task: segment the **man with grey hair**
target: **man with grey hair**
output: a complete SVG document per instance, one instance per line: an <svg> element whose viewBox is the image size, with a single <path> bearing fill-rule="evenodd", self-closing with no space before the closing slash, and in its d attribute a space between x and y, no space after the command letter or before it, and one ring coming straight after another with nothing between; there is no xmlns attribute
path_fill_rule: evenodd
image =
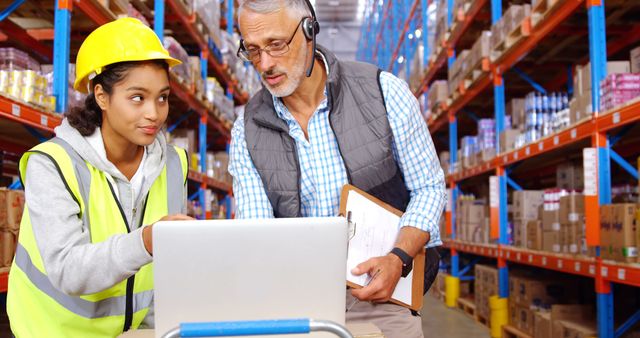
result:
<svg viewBox="0 0 640 338"><path fill-rule="evenodd" d="M252 63L260 73L264 88L251 98L243 114L236 120L232 132L229 171L234 177L233 188L237 204L236 218L307 217L337 216L342 186L349 183L405 212L398 225L400 231L394 249L387 255L370 259L357 266L352 272L357 275L368 274L371 280L366 287L347 291L347 322L364 321L374 322L388 338L424 337L419 314L388 302L401 276L408 275L412 267L412 259L427 245L427 272L436 273L439 260L435 247L441 244L438 224L445 204L444 173L439 165L431 137L420 112L419 104L404 81L370 64L340 61L327 49L314 43L319 29L311 4L304 0L246 0L240 4L238 18L241 40L238 56ZM425 276L428 281L434 276Z"/></svg>

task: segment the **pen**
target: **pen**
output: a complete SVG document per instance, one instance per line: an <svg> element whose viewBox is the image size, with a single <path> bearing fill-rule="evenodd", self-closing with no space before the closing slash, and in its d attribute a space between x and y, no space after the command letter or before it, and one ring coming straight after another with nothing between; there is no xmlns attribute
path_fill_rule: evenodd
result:
<svg viewBox="0 0 640 338"><path fill-rule="evenodd" d="M381 273L381 269L378 269L371 277L367 279L364 286L366 287L367 286Z"/></svg>

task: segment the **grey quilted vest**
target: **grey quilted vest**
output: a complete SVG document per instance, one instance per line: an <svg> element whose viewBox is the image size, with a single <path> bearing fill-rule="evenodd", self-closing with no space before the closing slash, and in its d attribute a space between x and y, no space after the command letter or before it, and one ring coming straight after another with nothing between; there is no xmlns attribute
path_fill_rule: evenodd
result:
<svg viewBox="0 0 640 338"><path fill-rule="evenodd" d="M349 183L373 195L398 209L405 211L409 201L409 193L405 185L403 176L392 154L392 134L379 81L380 71L373 65L356 62L339 62L334 55L319 45L318 50L324 55L331 71L326 84L327 88L330 125L335 135L347 172ZM245 111L245 136L250 156L262 180L268 197L274 210L275 217L301 217L300 186L300 169L295 141L290 135L287 123L278 117L274 107L271 94L264 88L248 101Z"/></svg>

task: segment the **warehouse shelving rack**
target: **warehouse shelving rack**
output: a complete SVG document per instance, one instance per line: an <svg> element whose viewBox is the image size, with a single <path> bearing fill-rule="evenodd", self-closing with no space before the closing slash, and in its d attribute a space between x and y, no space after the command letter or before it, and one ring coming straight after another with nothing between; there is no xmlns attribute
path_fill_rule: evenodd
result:
<svg viewBox="0 0 640 338"><path fill-rule="evenodd" d="M638 171L611 148L632 124L640 121L640 101L636 100L607 112L599 112L600 100L599 95L592 95L592 103L594 112L591 118L558 133L518 149L503 153L498 148L496 157L484 164L448 175L449 197L446 213L447 233L452 238L444 243L451 252L451 276L460 277L459 251L496 259L499 272L499 297L508 297L508 262L521 264L593 278L596 284L598 333L601 338L618 337L640 320L640 310L616 330L614 326L612 282L640 287L640 265L604 261L600 258L599 205L611 204L611 159L618 164L633 177L638 178ZM587 245L596 247L596 257L592 258L553 254L517 248L507 245L507 184L517 190L522 189L508 177L511 165L574 145L579 142L590 144L594 155L595 180L588 182L591 186L590 192L585 191ZM451 168L457 162L458 116L465 106L491 86L494 92L494 114L496 122L496 143L499 147L499 133L504 130L505 110L504 74L512 68L581 6L586 6L588 18L589 58L579 62L591 61L591 88L597 88L606 75L607 50L614 53L637 41L634 37L640 33L640 26L632 28L627 36L606 45L605 0L560 0L555 2L539 23L531 29L530 35L514 45L492 62L490 72L485 73L464 92L451 102L440 116L431 116L426 122L433 134L448 125ZM453 0L446 0L450 30L444 43L435 42L436 46L429 46L428 37L430 30L428 18L431 0L407 0L385 3L373 0L368 3L361 38L359 59L374 63L397 74L397 65L406 60L406 74L410 74L410 57L418 46L415 39L405 40L404 36L413 33L414 26L422 29L426 72L414 95L419 96L426 92L429 85L443 70L446 63L450 68L455 59L455 49L459 39L467 33L471 21L475 20L488 0L474 0L463 15L456 14L454 23ZM497 244L487 245L464 243L456 239L455 202L459 193L459 184L464 180L492 173L497 178L493 188L497 199L491 206L491 238L497 240ZM490 0L491 22L494 23L502 17L502 0ZM428 59L434 47L436 53L432 60ZM378 48L386 43L396 48ZM398 59L399 51L404 51L404 59ZM607 135L619 130L619 135ZM538 85L529 80L532 86Z"/></svg>
<svg viewBox="0 0 640 338"><path fill-rule="evenodd" d="M16 0L12 5L0 12L0 29L13 39L19 39L21 45L42 59L53 61L54 67L54 79L53 90L56 97L56 111L63 112L67 110L68 85L68 67L70 55L71 29L71 18L74 11L74 6L97 26L115 20L116 16L96 0L55 0L54 29L44 33L41 40L54 40L53 49L16 24L6 19L25 2ZM222 85L227 87L227 95L233 98L236 104L246 104L249 95L240 89L237 81L229 74L227 66L213 56L214 45L209 37L208 41L196 28L195 14L189 14L184 4L179 0L155 0L154 5L154 12L153 28L162 40L165 26L165 5L171 9L171 19L183 28L200 49L202 76L206 79L209 68ZM194 111L199 116L198 133L199 151L201 158L205 158L208 144L207 134L210 127L228 145L230 138L231 122L221 118L217 109L196 96L194 89L186 87L172 75L171 82L171 92L192 111L175 118L175 123L167 128L172 131ZM45 140L53 134L53 129L61 123L62 115L43 111L38 108L4 96L0 96L0 120L11 122L10 128L22 125L39 140ZM188 198L200 198L200 205L204 206L205 195L203 190L210 188L224 196L228 218L233 217L231 207L232 185L207 176L205 162L201 161L200 171L189 170L188 179L199 184L199 190ZM14 143L8 140L0 140L0 146L15 152L23 152L35 144ZM8 272L0 272L0 292L7 292ZM233 2L227 6L226 22L233 22ZM233 25L227 25L228 32L233 33Z"/></svg>

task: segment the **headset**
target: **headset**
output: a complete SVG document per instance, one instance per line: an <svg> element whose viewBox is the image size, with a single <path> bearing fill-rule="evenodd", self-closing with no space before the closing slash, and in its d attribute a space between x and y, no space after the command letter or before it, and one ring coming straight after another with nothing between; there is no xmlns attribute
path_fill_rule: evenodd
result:
<svg viewBox="0 0 640 338"><path fill-rule="evenodd" d="M314 67L314 62L316 50L316 36L320 31L320 26L317 20L315 12L313 7L309 0L305 0L305 4L306 4L311 14L311 17L307 17L303 19L302 24L302 30L305 37L308 41L312 41L312 46L311 63L308 69L305 76L310 77ZM244 50L243 39L240 40L239 51Z"/></svg>
<svg viewBox="0 0 640 338"><path fill-rule="evenodd" d="M316 50L316 36L320 31L320 26L317 20L315 12L313 7L309 0L304 0L307 6L311 13L311 18L305 18L302 24L303 32L307 40L312 40L312 45L311 62L306 74L307 77L310 77L314 67L314 63Z"/></svg>

